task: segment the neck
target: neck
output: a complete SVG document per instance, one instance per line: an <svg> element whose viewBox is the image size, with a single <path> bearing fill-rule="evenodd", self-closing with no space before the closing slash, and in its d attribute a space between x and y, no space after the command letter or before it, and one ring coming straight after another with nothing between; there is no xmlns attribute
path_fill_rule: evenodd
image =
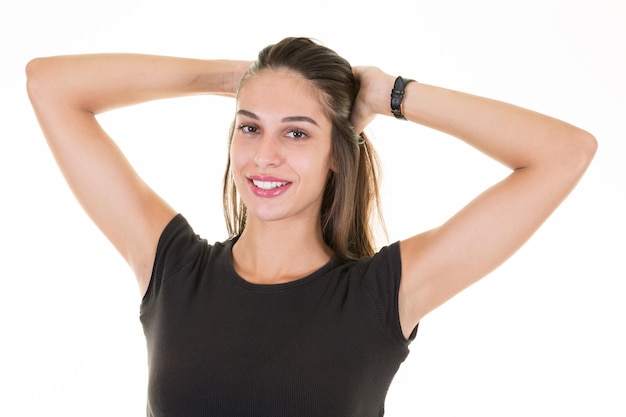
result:
<svg viewBox="0 0 626 417"><path fill-rule="evenodd" d="M234 266L239 275L250 282L262 284L274 284L288 282L304 277L323 266L332 258L333 254L331 250L323 241L320 223L286 221L264 222L249 218L245 229L233 247L233 258Z"/></svg>

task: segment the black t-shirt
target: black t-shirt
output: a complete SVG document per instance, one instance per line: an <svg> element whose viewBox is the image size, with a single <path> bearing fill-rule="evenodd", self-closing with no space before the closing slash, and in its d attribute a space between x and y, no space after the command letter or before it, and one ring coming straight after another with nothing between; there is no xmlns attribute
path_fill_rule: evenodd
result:
<svg viewBox="0 0 626 417"><path fill-rule="evenodd" d="M141 320L147 341L149 374L147 415L151 417L204 416L366 417L383 415L385 397L392 379L409 351L400 327L397 301L401 267L398 243L385 247L372 257L349 263L335 258L309 276L284 284L260 285L247 282L234 271L231 250L235 239L211 245L197 236L180 213L165 228L159 242L150 284L141 306Z"/></svg>

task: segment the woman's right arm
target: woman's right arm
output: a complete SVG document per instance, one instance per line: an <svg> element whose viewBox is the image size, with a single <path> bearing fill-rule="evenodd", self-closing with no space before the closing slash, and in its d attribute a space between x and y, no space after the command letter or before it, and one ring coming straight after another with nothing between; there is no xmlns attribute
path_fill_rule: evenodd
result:
<svg viewBox="0 0 626 417"><path fill-rule="evenodd" d="M116 145L99 124L95 116L108 110L156 99L198 94L214 94L234 97L239 81L250 63L243 61L216 61L132 54L97 54L38 58L29 62L26 69L28 93L42 130L53 154L69 186L84 209L133 269L143 295L148 286L157 244L162 230L175 214L174 210L143 182Z"/></svg>

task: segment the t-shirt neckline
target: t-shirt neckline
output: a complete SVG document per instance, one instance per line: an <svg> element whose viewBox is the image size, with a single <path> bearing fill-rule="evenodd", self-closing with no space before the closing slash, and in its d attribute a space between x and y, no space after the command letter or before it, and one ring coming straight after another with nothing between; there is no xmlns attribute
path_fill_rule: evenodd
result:
<svg viewBox="0 0 626 417"><path fill-rule="evenodd" d="M341 264L342 262L339 258L333 257L318 269L305 276L288 282L273 284L259 284L250 282L238 274L234 267L232 249L238 238L238 235L225 242L227 269L228 269L229 277L235 281L238 284L248 289L262 291L280 291L298 287L308 284L320 277L330 270Z"/></svg>

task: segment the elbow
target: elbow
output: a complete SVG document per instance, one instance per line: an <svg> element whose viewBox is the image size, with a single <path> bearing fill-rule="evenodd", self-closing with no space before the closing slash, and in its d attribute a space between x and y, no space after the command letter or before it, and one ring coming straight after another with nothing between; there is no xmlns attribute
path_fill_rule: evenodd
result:
<svg viewBox="0 0 626 417"><path fill-rule="evenodd" d="M29 98L33 104L41 99L47 94L49 94L54 83L50 79L52 75L51 66L51 58L35 58L28 62L25 68L26 80L26 87Z"/></svg>
<svg viewBox="0 0 626 417"><path fill-rule="evenodd" d="M34 74L36 74L38 70L42 65L46 58L44 58L38 57L40 58L35 58L29 61L26 65L25 70L27 77L28 78L29 78Z"/></svg>
<svg viewBox="0 0 626 417"><path fill-rule="evenodd" d="M553 146L548 146L545 152L537 162L536 168L538 168L551 178L556 180L557 178L563 181L567 184L577 183L586 171L593 159L596 153L598 144L596 139L593 135L586 131L570 125L566 125L564 129L557 133L551 135L553 140L546 141Z"/></svg>
<svg viewBox="0 0 626 417"><path fill-rule="evenodd" d="M576 131L572 136L571 140L573 148L570 155L570 159L575 168L581 176L586 170L595 156L598 145L596 138L588 132L581 129L576 129Z"/></svg>
<svg viewBox="0 0 626 417"><path fill-rule="evenodd" d="M35 58L28 62L25 69L26 77L26 83L27 93L32 103L37 96L38 91L40 91L42 82L41 81L41 75L43 71L42 67L44 66L44 58Z"/></svg>

